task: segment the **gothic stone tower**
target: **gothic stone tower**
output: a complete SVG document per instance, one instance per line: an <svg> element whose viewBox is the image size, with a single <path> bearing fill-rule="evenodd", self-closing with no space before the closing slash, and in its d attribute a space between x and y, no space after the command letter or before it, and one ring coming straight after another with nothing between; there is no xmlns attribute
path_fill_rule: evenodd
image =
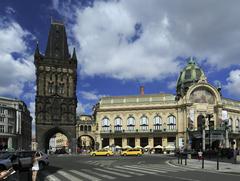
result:
<svg viewBox="0 0 240 181"><path fill-rule="evenodd" d="M37 88L36 93L36 109L35 113L36 117L36 137L38 145L38 149L46 151L49 147L49 140L54 134L59 132L64 134L68 138L69 146L74 152L76 131L75 132L76 113L77 101L76 94L77 72L77 60L75 50L75 48L71 57L68 50L67 38L65 28L62 23L52 22L49 33L47 47L44 55L40 54L38 44L36 48L34 58L35 58L36 76L36 84Z"/></svg>

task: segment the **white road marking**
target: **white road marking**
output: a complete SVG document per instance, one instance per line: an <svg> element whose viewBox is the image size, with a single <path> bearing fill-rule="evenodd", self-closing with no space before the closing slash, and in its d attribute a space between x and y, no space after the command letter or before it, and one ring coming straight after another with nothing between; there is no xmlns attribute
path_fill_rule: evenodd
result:
<svg viewBox="0 0 240 181"><path fill-rule="evenodd" d="M74 173L80 176L90 180L93 181L101 181L101 179L95 177L82 172L75 170L70 170L70 172Z"/></svg>
<svg viewBox="0 0 240 181"><path fill-rule="evenodd" d="M131 170L137 172L143 173L147 174L158 175L157 173L153 172L146 171L142 170L136 170L136 168L132 168L125 166L124 167L120 166L115 166L115 168L117 168L127 170Z"/></svg>
<svg viewBox="0 0 240 181"><path fill-rule="evenodd" d="M92 173L92 170L82 169L81 168L82 171L92 174L99 176L103 178L109 179L112 180L117 178L107 175L100 173L102 174L98 173L95 173L97 172Z"/></svg>
<svg viewBox="0 0 240 181"><path fill-rule="evenodd" d="M108 170L105 169L107 168L102 169L98 168L93 168L96 170L101 171L107 173L108 173L119 176L124 177L132 177L130 175L122 174L123 173L118 173Z"/></svg>
<svg viewBox="0 0 240 181"><path fill-rule="evenodd" d="M132 168L139 170L150 171L161 173L166 173L166 171L154 169L149 168L151 169L140 167L142 166L126 166Z"/></svg>
<svg viewBox="0 0 240 181"><path fill-rule="evenodd" d="M46 179L49 181L62 181L50 173L46 171L45 171L40 173L44 176L45 176L45 180Z"/></svg>
<svg viewBox="0 0 240 181"><path fill-rule="evenodd" d="M113 170L114 171L126 173L139 176L143 176L144 174L134 172L130 171L122 170L115 168L106 168L109 170Z"/></svg>
<svg viewBox="0 0 240 181"><path fill-rule="evenodd" d="M72 181L84 181L80 179L64 171L60 171L62 170L58 171L57 172L57 173L63 176Z"/></svg>

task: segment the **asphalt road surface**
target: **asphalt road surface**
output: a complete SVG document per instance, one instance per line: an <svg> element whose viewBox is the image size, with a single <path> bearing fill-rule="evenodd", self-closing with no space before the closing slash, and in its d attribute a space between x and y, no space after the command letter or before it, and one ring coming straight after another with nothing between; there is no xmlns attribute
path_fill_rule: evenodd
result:
<svg viewBox="0 0 240 181"><path fill-rule="evenodd" d="M79 155L60 155L58 156L50 156L50 166L47 167L39 172L38 177L38 181L101 181L99 180L106 181L110 180L117 181L157 181L161 180L166 181L206 181L211 180L224 181L228 180L231 181L240 180L240 174L230 174L215 172L211 172L199 169L184 168L172 165L168 161L173 157L164 155L145 155L138 157L133 156L125 157L120 156L104 157L94 157Z"/></svg>

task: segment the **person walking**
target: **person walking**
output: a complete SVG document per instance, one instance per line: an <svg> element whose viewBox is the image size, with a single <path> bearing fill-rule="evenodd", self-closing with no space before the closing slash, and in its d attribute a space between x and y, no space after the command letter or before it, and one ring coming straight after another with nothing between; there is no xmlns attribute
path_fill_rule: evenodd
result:
<svg viewBox="0 0 240 181"><path fill-rule="evenodd" d="M37 174L39 170L39 162L37 162L41 159L41 155L40 154L36 152L33 156L32 163L33 163L32 170L32 181L36 181L37 179Z"/></svg>

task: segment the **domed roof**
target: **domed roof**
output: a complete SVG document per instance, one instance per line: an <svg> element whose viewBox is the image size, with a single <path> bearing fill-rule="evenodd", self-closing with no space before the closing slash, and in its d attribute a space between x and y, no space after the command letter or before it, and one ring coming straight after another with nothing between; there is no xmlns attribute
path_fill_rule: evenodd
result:
<svg viewBox="0 0 240 181"><path fill-rule="evenodd" d="M177 96L181 96L185 95L185 94L190 86L199 81L202 76L206 77L203 71L196 63L194 58L192 57L191 56L188 60L188 64L187 65L180 73L177 83Z"/></svg>

